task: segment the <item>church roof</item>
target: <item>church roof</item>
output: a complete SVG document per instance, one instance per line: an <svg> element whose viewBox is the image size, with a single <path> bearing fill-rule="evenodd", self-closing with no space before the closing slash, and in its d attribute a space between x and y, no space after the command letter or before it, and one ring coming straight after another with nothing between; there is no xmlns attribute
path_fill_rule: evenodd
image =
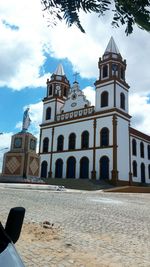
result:
<svg viewBox="0 0 150 267"><path fill-rule="evenodd" d="M104 54L111 53L120 54L119 50L113 38L114 37L111 37L109 42L104 53Z"/></svg>
<svg viewBox="0 0 150 267"><path fill-rule="evenodd" d="M57 68L54 74L58 75L63 76L65 75L64 70L62 64L59 64L57 67Z"/></svg>

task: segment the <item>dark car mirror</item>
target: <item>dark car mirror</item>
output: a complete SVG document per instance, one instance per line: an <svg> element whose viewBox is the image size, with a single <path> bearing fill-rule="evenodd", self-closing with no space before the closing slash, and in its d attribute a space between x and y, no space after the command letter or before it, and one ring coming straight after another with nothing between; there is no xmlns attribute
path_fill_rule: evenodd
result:
<svg viewBox="0 0 150 267"><path fill-rule="evenodd" d="M14 207L16 208L12 208L9 213L5 227L5 230L7 234L10 238L14 244L16 243L19 238L21 231L25 214L25 208L21 207Z"/></svg>

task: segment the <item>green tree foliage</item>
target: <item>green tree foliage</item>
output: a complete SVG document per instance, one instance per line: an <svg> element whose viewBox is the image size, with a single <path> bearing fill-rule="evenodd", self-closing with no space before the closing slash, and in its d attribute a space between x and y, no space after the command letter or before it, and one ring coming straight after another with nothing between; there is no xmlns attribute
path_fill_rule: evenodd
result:
<svg viewBox="0 0 150 267"><path fill-rule="evenodd" d="M125 31L127 35L133 32L133 27L136 23L140 28L145 30L149 32L150 30L150 0L114 0L110 1L106 0L41 0L42 5L43 7L43 11L47 11L49 14L49 19L52 14L55 21L52 23L56 24L56 19L62 20L64 19L68 25L68 26L72 26L74 24L84 33L85 31L82 26L79 17L79 13L82 9L85 13L95 13L99 15L97 16L105 15L106 11L110 11L113 12L113 16L112 25L118 27L121 25L126 25Z"/></svg>

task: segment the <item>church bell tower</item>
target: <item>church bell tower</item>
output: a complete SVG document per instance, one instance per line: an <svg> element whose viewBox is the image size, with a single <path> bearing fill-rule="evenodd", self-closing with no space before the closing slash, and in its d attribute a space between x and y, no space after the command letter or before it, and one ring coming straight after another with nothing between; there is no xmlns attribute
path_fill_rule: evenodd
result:
<svg viewBox="0 0 150 267"><path fill-rule="evenodd" d="M116 108L119 111L121 111L127 114L128 114L128 95L129 85L126 83L125 78L126 64L126 60L123 60L123 59L115 42L112 36L111 38L101 59L100 57L99 60L98 64L99 70L99 79L95 82L96 88L96 112L103 111Z"/></svg>
<svg viewBox="0 0 150 267"><path fill-rule="evenodd" d="M67 98L69 91L70 85L68 80L64 72L64 70L62 64L59 64L56 70L52 75L50 81L48 78L47 81L47 92L46 96L43 100L43 118L42 123L49 123L55 121L56 115L58 113L60 113L60 108L63 106L64 102Z"/></svg>
<svg viewBox="0 0 150 267"><path fill-rule="evenodd" d="M117 184L119 179L130 180L131 174L129 163L129 153L130 155L129 146L129 134L130 116L128 113L128 98L129 86L126 81L125 77L126 65L126 60L123 59L115 42L112 36L111 38L102 57L103 58L99 58L98 66L99 70L99 79L95 82L96 90L95 112L102 114L105 118L105 124L110 126L109 127L111 133L110 137L112 148L112 160L111 181L113 184ZM128 177L125 177L125 173L128 173ZM125 166L125 170L123 170L122 166Z"/></svg>

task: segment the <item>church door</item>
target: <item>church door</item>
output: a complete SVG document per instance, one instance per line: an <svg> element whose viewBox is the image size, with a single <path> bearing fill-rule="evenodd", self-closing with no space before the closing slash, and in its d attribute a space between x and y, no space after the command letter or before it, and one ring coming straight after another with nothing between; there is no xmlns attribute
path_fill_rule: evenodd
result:
<svg viewBox="0 0 150 267"><path fill-rule="evenodd" d="M144 163L141 163L141 182L144 183L145 183L145 167Z"/></svg>
<svg viewBox="0 0 150 267"><path fill-rule="evenodd" d="M55 164L55 178L62 178L63 170L63 160L61 159L57 159L56 163Z"/></svg>
<svg viewBox="0 0 150 267"><path fill-rule="evenodd" d="M75 178L75 173L76 165L76 161L74 157L69 157L67 161L67 178Z"/></svg>
<svg viewBox="0 0 150 267"><path fill-rule="evenodd" d="M41 165L41 176L42 178L46 178L47 176L47 162L45 161L43 161Z"/></svg>
<svg viewBox="0 0 150 267"><path fill-rule="evenodd" d="M100 163L100 179L106 180L104 179L109 179L109 158L107 156L103 156L102 158L101 156Z"/></svg>
<svg viewBox="0 0 150 267"><path fill-rule="evenodd" d="M80 164L80 178L84 178L83 179L87 178L88 180L89 176L89 159L87 157L83 157L82 159L81 157Z"/></svg>

